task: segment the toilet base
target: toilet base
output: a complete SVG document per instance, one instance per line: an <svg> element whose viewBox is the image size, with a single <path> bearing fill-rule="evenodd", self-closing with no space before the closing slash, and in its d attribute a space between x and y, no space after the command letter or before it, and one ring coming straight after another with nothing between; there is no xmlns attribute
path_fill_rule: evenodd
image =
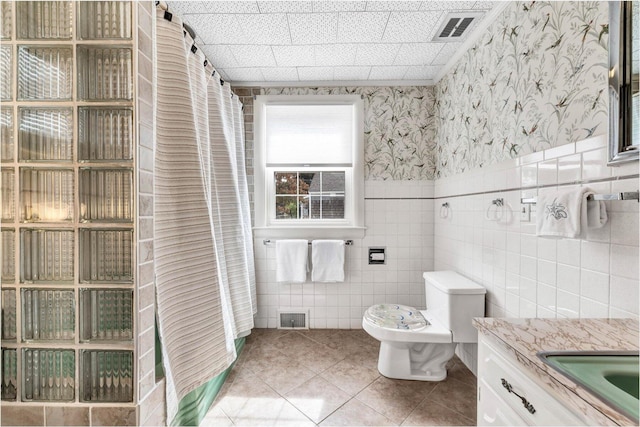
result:
<svg viewBox="0 0 640 427"><path fill-rule="evenodd" d="M381 341L378 363L378 370L385 377L396 379L428 381L441 381L447 378L446 364L454 355L456 343L410 343Z"/></svg>

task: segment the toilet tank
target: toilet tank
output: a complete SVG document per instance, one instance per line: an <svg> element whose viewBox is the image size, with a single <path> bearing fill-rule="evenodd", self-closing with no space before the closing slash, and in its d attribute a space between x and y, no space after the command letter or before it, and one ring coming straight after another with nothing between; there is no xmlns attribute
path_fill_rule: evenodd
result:
<svg viewBox="0 0 640 427"><path fill-rule="evenodd" d="M445 327L452 331L454 342L477 342L477 331L472 325L472 318L477 317L484 317L484 305L486 289L482 286L463 276L453 271L424 272L426 303L428 312Z"/></svg>

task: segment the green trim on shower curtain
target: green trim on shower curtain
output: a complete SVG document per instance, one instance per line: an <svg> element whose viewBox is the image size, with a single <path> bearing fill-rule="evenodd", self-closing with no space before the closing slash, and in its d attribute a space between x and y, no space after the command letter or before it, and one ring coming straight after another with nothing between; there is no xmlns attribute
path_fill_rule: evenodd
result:
<svg viewBox="0 0 640 427"><path fill-rule="evenodd" d="M162 350L161 343L159 335L159 331L157 323L157 318L155 324L155 376L156 380L160 378L164 378L164 372L163 363Z"/></svg>
<svg viewBox="0 0 640 427"><path fill-rule="evenodd" d="M184 397L180 402L178 412L176 416L170 425L173 426L198 426L202 420L203 420L224 383L236 361L222 373L205 384L201 386ZM242 337L235 340L236 353L239 356L245 344L246 338Z"/></svg>

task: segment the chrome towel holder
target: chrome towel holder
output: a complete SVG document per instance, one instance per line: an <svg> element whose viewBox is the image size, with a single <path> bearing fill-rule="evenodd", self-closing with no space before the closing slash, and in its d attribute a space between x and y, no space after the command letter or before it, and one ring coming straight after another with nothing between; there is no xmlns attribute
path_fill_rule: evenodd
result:
<svg viewBox="0 0 640 427"><path fill-rule="evenodd" d="M270 245L276 242L274 241L276 240L265 239L263 241L263 245ZM354 245L353 240L349 239L344 241L345 246L350 246ZM311 245L311 240L310 241L309 239L308 244Z"/></svg>
<svg viewBox="0 0 640 427"><path fill-rule="evenodd" d="M631 192L622 192L607 194L598 194L590 195L586 200L605 201L630 200L635 200L640 202L640 191L633 191ZM531 197L529 198L521 198L521 204L537 204L537 197Z"/></svg>

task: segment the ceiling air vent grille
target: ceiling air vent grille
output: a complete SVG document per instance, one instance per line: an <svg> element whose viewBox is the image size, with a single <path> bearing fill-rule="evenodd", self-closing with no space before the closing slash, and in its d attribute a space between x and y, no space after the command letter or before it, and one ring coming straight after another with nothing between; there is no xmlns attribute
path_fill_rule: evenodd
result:
<svg viewBox="0 0 640 427"><path fill-rule="evenodd" d="M436 35L433 39L433 41L461 41L466 37L473 23L477 23L484 12L460 12L458 13L451 13L446 16L441 26L436 33Z"/></svg>

